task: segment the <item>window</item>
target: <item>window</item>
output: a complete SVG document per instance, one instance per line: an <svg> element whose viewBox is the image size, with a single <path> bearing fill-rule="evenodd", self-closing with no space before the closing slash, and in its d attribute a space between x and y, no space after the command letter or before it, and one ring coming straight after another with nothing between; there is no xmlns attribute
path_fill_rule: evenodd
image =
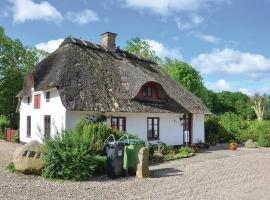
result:
<svg viewBox="0 0 270 200"><path fill-rule="evenodd" d="M39 94L40 95L35 95L34 98L34 109L40 109L40 99L41 95Z"/></svg>
<svg viewBox="0 0 270 200"><path fill-rule="evenodd" d="M31 101L31 97L29 95L27 98L27 104L30 105Z"/></svg>
<svg viewBox="0 0 270 200"><path fill-rule="evenodd" d="M111 126L114 130L115 129L122 131L126 131L126 118L124 117L111 117Z"/></svg>
<svg viewBox="0 0 270 200"><path fill-rule="evenodd" d="M50 102L50 92L46 92L46 102Z"/></svg>
<svg viewBox="0 0 270 200"><path fill-rule="evenodd" d="M51 116L49 115L45 115L44 118L44 134L45 138L48 137L50 137L51 131Z"/></svg>
<svg viewBox="0 0 270 200"><path fill-rule="evenodd" d="M148 86L144 86L142 89L142 95L145 97L152 97L152 88Z"/></svg>
<svg viewBox="0 0 270 200"><path fill-rule="evenodd" d="M27 137L31 137L31 116L27 116Z"/></svg>
<svg viewBox="0 0 270 200"><path fill-rule="evenodd" d="M151 117L147 118L147 134L148 140L158 140L159 138L159 118L157 117Z"/></svg>

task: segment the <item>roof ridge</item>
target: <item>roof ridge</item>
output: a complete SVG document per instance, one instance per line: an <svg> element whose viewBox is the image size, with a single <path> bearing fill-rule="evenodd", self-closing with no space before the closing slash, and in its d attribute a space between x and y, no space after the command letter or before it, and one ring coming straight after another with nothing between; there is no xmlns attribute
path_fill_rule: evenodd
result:
<svg viewBox="0 0 270 200"><path fill-rule="evenodd" d="M60 44L59 48L67 44L75 44L81 46L86 47L97 50L106 52L108 53L109 51L114 57L117 52L120 56L126 57L130 57L134 59L139 60L146 62L151 62L149 63L157 64L156 62L150 59L137 55L134 54L119 48L118 47L116 52L112 52L111 52L103 45L99 43L97 43L93 41L88 40L84 40L80 38L78 38L71 36L69 36L64 39L64 41Z"/></svg>

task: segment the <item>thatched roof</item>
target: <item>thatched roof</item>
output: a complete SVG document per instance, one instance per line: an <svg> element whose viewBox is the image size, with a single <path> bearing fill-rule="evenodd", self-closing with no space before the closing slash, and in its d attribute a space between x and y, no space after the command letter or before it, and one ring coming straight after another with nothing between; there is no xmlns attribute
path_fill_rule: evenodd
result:
<svg viewBox="0 0 270 200"><path fill-rule="evenodd" d="M208 110L201 100L182 87L177 82L172 79L153 61L139 57L119 49L114 53L109 51L102 45L69 37L64 40L59 48L35 66L32 71L26 77L24 87L22 91L17 95L20 97L31 94L31 85L34 84L34 91L44 90L55 86L58 90L63 104L68 110L85 111L94 111L145 112L174 112L207 113ZM163 87L166 97L163 101L158 102L154 101L142 101L135 98L142 86L148 82L157 82Z"/></svg>

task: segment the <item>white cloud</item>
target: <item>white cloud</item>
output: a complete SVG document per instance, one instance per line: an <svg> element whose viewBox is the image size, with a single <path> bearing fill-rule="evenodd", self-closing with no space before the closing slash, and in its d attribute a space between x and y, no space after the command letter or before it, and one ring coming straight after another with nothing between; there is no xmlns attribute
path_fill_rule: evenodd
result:
<svg viewBox="0 0 270 200"><path fill-rule="evenodd" d="M179 49L175 48L168 48L166 47L161 43L155 40L151 40L148 39L144 41L147 41L149 43L150 47L150 49L156 53L159 57L163 58L168 57L182 59L182 54L181 54Z"/></svg>
<svg viewBox="0 0 270 200"><path fill-rule="evenodd" d="M261 87L263 88L252 89L244 88L240 88L239 91L249 96L253 96L255 94L259 94L261 95L266 94L270 94L270 87Z"/></svg>
<svg viewBox="0 0 270 200"><path fill-rule="evenodd" d="M238 51L233 49L226 48L222 50L217 49L210 53L203 53L199 55L191 60L191 65L195 67L200 71L205 74L218 74L241 75L245 75L253 78L257 78L261 75L265 75L265 73L270 73L270 59L266 58L262 55L243 52Z"/></svg>
<svg viewBox="0 0 270 200"><path fill-rule="evenodd" d="M229 83L225 80L224 79L220 79L216 82L206 83L207 88L208 88L215 91L231 91L231 87Z"/></svg>
<svg viewBox="0 0 270 200"><path fill-rule="evenodd" d="M31 21L39 20L43 20L48 22L61 23L63 19L63 18L60 12L53 6L48 2L47 1L43 1L39 3L36 3L32 0L9 0L13 5L11 9L12 9L13 22L18 23L22 23L28 20Z"/></svg>
<svg viewBox="0 0 270 200"><path fill-rule="evenodd" d="M88 24L87 23L99 21L99 17L98 17L97 13L92 10L88 9L83 10L78 12L68 12L67 15L67 19L75 23L82 24L80 25L84 24Z"/></svg>
<svg viewBox="0 0 270 200"><path fill-rule="evenodd" d="M57 49L61 43L62 43L64 39L58 39L54 40L51 40L47 42L43 42L36 45L34 46L39 49L44 50L50 53Z"/></svg>
<svg viewBox="0 0 270 200"><path fill-rule="evenodd" d="M221 39L212 35L206 34L200 33L202 32L197 32L193 31L192 34L193 35L197 38L205 42L211 43L214 44L219 43L220 40Z"/></svg>
<svg viewBox="0 0 270 200"><path fill-rule="evenodd" d="M182 18L177 18L175 19L178 29L181 31L189 30L197 26L203 22L204 20L205 19L201 16L197 14L193 13L189 14L187 19L186 20L180 19Z"/></svg>
<svg viewBox="0 0 270 200"><path fill-rule="evenodd" d="M187 11L198 11L199 9L208 7L212 5L221 3L225 2L229 2L229 0L124 0L126 4L126 6L136 9L146 9L150 10L156 14L167 15L170 13L176 12Z"/></svg>

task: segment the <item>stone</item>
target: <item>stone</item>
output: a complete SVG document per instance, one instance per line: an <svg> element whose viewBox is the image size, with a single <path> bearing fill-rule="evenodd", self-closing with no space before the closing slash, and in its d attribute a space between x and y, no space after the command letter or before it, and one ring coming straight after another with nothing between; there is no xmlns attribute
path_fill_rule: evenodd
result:
<svg viewBox="0 0 270 200"><path fill-rule="evenodd" d="M248 148L257 148L257 144L255 141L254 143L252 139L250 139L245 143L245 147Z"/></svg>
<svg viewBox="0 0 270 200"><path fill-rule="evenodd" d="M143 147L139 150L138 157L138 162L136 174L136 177L141 178L145 178L150 177L149 166L149 152L148 148L144 147Z"/></svg>
<svg viewBox="0 0 270 200"><path fill-rule="evenodd" d="M16 150L13 155L13 161L16 171L26 174L33 174L40 175L43 167L42 156L42 144L35 140L32 141L22 146L17 149Z"/></svg>
<svg viewBox="0 0 270 200"><path fill-rule="evenodd" d="M153 156L152 161L158 163L159 162L163 162L164 160L164 155L163 154L158 152L154 152Z"/></svg>

